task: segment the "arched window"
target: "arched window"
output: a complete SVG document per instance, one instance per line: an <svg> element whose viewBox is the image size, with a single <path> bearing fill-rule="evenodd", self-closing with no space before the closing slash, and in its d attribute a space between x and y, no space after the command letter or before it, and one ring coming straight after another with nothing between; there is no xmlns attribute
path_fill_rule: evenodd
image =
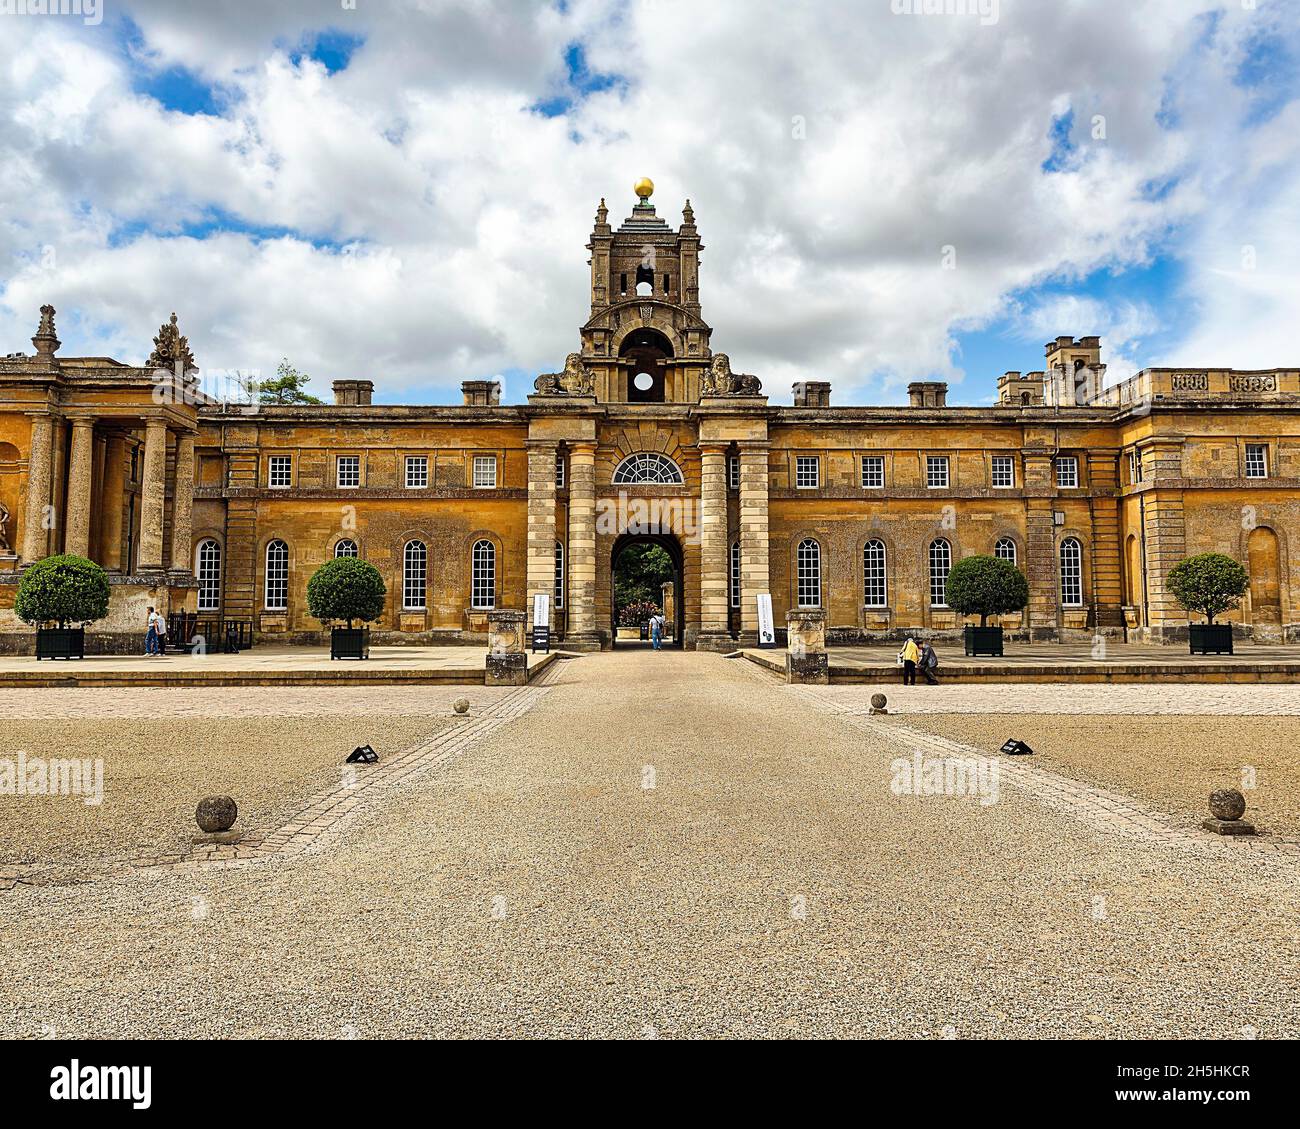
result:
<svg viewBox="0 0 1300 1129"><path fill-rule="evenodd" d="M280 611L287 610L288 602L288 575L289 553L287 544L279 539L269 542L266 550L265 587L265 608L270 611Z"/></svg>
<svg viewBox="0 0 1300 1129"><path fill-rule="evenodd" d="M554 606L557 610L564 608L565 576L564 545L558 540L555 544L554 600Z"/></svg>
<svg viewBox="0 0 1300 1129"><path fill-rule="evenodd" d="M730 607L741 608L742 595L741 578L741 550L739 541L732 542L730 555L729 596Z"/></svg>
<svg viewBox="0 0 1300 1129"><path fill-rule="evenodd" d="M359 551L357 543L353 540L349 539L341 539L335 544L334 553L335 558L355 558L359 556Z"/></svg>
<svg viewBox="0 0 1300 1129"><path fill-rule="evenodd" d="M994 557L1006 561L1014 565L1017 563L1017 549L1014 540L1008 537L1002 537L997 540L994 549Z"/></svg>
<svg viewBox="0 0 1300 1129"><path fill-rule="evenodd" d="M406 544L404 551L403 566L403 608L407 610L424 610L426 606L427 549L423 541L413 540Z"/></svg>
<svg viewBox="0 0 1300 1129"><path fill-rule="evenodd" d="M496 549L491 541L485 539L475 542L472 548L471 607L477 609L490 609L495 607L495 582L496 578L495 559Z"/></svg>
<svg viewBox="0 0 1300 1129"><path fill-rule="evenodd" d="M1062 605L1069 607L1077 607L1083 604L1082 585L1082 554L1080 541L1070 536L1061 542L1060 549L1060 586Z"/></svg>
<svg viewBox="0 0 1300 1129"><path fill-rule="evenodd" d="M950 543L941 537L932 542L929 549L930 595L930 603L932 607L947 607L946 590L947 579L951 568L952 555Z"/></svg>
<svg viewBox="0 0 1300 1129"><path fill-rule="evenodd" d="M640 452L628 456L620 462L613 475L613 484L658 484L681 485L684 481L683 474L678 466L669 458L656 452Z"/></svg>
<svg viewBox="0 0 1300 1129"><path fill-rule="evenodd" d="M820 546L816 540L806 539L799 544L797 551L797 605L801 607L816 608L821 606Z"/></svg>
<svg viewBox="0 0 1300 1129"><path fill-rule="evenodd" d="M216 611L220 609L221 589L221 546L216 540L209 538L200 542L197 548L195 573L199 584L197 611Z"/></svg>
<svg viewBox="0 0 1300 1129"><path fill-rule="evenodd" d="M887 601L886 550L882 541L874 539L865 543L863 555L864 605L868 607L886 607Z"/></svg>

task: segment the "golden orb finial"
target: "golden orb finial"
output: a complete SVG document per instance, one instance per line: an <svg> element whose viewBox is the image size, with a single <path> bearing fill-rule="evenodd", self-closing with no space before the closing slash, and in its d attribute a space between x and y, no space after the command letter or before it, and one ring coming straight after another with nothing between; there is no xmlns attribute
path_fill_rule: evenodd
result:
<svg viewBox="0 0 1300 1129"><path fill-rule="evenodd" d="M634 186L634 191L642 203L645 203L652 194L654 190L654 185L652 180L646 177L642 177Z"/></svg>

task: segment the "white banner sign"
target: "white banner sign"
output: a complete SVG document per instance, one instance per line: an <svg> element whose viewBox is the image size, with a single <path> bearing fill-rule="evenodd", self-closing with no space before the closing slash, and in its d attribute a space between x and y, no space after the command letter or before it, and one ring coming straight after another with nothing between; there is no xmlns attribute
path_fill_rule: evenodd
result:
<svg viewBox="0 0 1300 1129"><path fill-rule="evenodd" d="M548 594L539 593L534 595L533 622L535 627L549 627L549 614L550 598Z"/></svg>
<svg viewBox="0 0 1300 1129"><path fill-rule="evenodd" d="M769 593L761 593L756 596L758 617L758 641L760 646L769 645L774 645L775 639L771 597Z"/></svg>

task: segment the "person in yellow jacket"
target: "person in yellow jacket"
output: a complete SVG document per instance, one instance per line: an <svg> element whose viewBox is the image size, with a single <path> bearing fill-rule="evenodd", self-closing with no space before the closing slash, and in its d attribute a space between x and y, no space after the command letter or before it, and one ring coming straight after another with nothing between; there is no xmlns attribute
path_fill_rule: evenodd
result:
<svg viewBox="0 0 1300 1129"><path fill-rule="evenodd" d="M908 636L899 654L903 668L903 685L916 685L916 668L920 653L919 649L913 638Z"/></svg>

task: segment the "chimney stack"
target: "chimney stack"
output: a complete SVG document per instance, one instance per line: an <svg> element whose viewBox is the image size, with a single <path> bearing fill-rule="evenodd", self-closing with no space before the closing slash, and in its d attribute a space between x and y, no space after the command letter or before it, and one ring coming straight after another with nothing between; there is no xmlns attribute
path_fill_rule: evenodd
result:
<svg viewBox="0 0 1300 1129"><path fill-rule="evenodd" d="M496 407L500 405L501 385L499 381L491 380L468 380L462 382L462 388L463 402L465 406L486 407Z"/></svg>
<svg viewBox="0 0 1300 1129"><path fill-rule="evenodd" d="M924 408L946 408L947 382L936 382L914 382L908 385L909 402L911 407Z"/></svg>
<svg viewBox="0 0 1300 1129"><path fill-rule="evenodd" d="M817 408L830 408L830 383L823 381L807 381L792 384L794 407Z"/></svg>
<svg viewBox="0 0 1300 1129"><path fill-rule="evenodd" d="M332 385L336 406L371 406L374 384L369 380L335 380Z"/></svg>

